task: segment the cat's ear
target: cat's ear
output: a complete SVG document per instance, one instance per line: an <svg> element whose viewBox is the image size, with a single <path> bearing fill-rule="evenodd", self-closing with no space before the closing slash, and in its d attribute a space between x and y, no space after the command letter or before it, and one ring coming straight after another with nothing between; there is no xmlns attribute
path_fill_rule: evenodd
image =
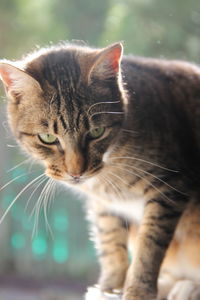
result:
<svg viewBox="0 0 200 300"><path fill-rule="evenodd" d="M115 76L119 73L120 67L121 58L123 53L123 47L121 43L116 43L112 45L105 48L99 52L94 63L91 68L89 74L89 81L94 77L96 77L102 79L107 79L111 78Z"/></svg>
<svg viewBox="0 0 200 300"><path fill-rule="evenodd" d="M20 95L21 96L26 96L36 93L36 94L41 91L41 88L38 82L31 76L24 71L16 67L9 63L1 62L0 60L0 79L1 79L3 83L8 96L11 100L19 102Z"/></svg>

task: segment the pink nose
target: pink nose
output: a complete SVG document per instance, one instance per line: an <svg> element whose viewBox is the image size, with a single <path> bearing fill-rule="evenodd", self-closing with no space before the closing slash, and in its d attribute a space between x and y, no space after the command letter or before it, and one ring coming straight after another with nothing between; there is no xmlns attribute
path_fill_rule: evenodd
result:
<svg viewBox="0 0 200 300"><path fill-rule="evenodd" d="M82 174L70 174L72 173L69 174L73 179L78 180L79 180Z"/></svg>

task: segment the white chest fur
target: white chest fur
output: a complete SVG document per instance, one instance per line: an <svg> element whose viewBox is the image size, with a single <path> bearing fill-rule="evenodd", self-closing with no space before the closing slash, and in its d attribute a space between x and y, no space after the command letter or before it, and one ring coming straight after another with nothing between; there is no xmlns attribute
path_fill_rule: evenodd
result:
<svg viewBox="0 0 200 300"><path fill-rule="evenodd" d="M109 211L115 214L123 217L128 220L133 221L138 224L139 224L142 218L144 209L145 199L141 194L136 194L132 192L125 192L120 195L112 194L113 193L108 193L102 188L95 184L96 183L95 179L92 179L92 180L88 182L87 186L85 186L85 191L90 191L92 196L92 197L96 198L96 201ZM92 200L95 201L95 199Z"/></svg>
<svg viewBox="0 0 200 300"><path fill-rule="evenodd" d="M120 202L118 202L112 203L108 205L108 209L112 212L127 219L128 220L136 222L138 224L140 223L143 216L144 206L144 199L133 199L132 201Z"/></svg>

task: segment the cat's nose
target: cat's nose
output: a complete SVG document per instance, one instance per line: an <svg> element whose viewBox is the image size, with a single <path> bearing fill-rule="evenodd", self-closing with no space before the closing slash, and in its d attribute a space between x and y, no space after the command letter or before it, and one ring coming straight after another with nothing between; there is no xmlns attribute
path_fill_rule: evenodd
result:
<svg viewBox="0 0 200 300"><path fill-rule="evenodd" d="M82 175L83 174L69 174L75 182L79 182Z"/></svg>
<svg viewBox="0 0 200 300"><path fill-rule="evenodd" d="M70 175L73 179L78 181L83 173L85 168L85 160L83 154L77 146L75 147L76 146L72 147L72 145L70 149L69 147L67 154L65 158L66 172L67 170L68 175Z"/></svg>

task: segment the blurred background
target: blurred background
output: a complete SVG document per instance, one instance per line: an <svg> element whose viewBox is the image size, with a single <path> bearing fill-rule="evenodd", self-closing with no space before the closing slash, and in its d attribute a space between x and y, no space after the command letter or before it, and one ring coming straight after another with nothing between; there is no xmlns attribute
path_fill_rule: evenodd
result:
<svg viewBox="0 0 200 300"><path fill-rule="evenodd" d="M131 53L136 55L157 57L182 59L200 63L200 0L100 0L36 0L32 1L24 0L0 0L0 58L19 59L26 53L34 50L38 47L65 41L81 40L92 46L103 47L117 41L123 41L126 54ZM54 199L51 206L48 210L48 221L51 228L52 234L45 222L45 214L41 208L38 224L38 230L34 230L35 220L33 214L35 204L44 189L45 182L41 183L37 190L34 183L21 194L10 210L0 227L0 299L12 300L59 299L81 299L87 285L96 282L98 269L94 250L87 233L88 225L84 217L84 199L79 198L70 191L64 189L59 185L52 192ZM12 138L7 125L4 92L1 84L0 89L0 187L10 181L15 180L0 191L0 208L1 217L18 194L29 182L42 173L42 169L29 161L23 162L26 158Z"/></svg>

